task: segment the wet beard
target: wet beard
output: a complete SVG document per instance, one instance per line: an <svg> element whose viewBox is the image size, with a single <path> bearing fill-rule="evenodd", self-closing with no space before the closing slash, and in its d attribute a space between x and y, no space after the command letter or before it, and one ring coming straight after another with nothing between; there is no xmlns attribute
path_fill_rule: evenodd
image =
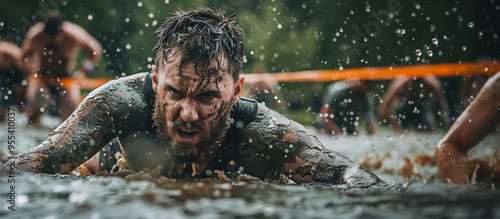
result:
<svg viewBox="0 0 500 219"><path fill-rule="evenodd" d="M161 104L159 100L156 100L153 116L154 123L157 129L157 134L160 140L161 144L166 150L166 152L174 161L182 163L199 161L210 152L215 153L221 143L222 144L228 129L229 129L229 118L232 108L233 102L231 101L229 105L222 104L221 108L217 112L218 118L210 123L209 132L199 133L201 135L201 141L196 145L177 142L172 141L172 137L169 133L175 134L176 131L172 131L172 129L178 129L177 122L174 123L170 122L172 124L170 128L168 125L169 122L166 117L165 107ZM177 121L180 123L183 121Z"/></svg>

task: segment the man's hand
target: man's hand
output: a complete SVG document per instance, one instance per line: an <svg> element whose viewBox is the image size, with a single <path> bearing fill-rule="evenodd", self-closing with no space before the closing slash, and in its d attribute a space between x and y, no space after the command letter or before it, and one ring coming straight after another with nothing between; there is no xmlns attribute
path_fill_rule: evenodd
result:
<svg viewBox="0 0 500 219"><path fill-rule="evenodd" d="M24 171L37 173L41 173L43 167L42 163L42 159L47 157L47 155L40 153L36 153L32 154L21 154L11 159L4 164L4 168L12 168L20 169Z"/></svg>

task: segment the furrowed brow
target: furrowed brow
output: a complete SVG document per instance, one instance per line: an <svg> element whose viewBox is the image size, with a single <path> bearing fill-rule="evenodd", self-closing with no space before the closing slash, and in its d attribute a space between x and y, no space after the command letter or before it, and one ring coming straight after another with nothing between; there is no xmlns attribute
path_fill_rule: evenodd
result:
<svg viewBox="0 0 500 219"><path fill-rule="evenodd" d="M180 90L171 85L167 84L164 84L165 89L170 90L177 91L175 92L180 92Z"/></svg>

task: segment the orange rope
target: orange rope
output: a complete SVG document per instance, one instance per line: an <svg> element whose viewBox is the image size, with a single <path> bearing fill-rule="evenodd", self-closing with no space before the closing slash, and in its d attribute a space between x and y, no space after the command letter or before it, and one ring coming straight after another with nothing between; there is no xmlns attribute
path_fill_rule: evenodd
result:
<svg viewBox="0 0 500 219"><path fill-rule="evenodd" d="M88 90L92 90L98 87L103 85L109 81L114 80L114 78L84 78L86 79L77 80L78 86L79 84L80 89ZM75 79L71 78L60 79L65 84L71 84L68 82L72 81L75 81Z"/></svg>
<svg viewBox="0 0 500 219"><path fill-rule="evenodd" d="M273 73L243 74L245 78L245 82L256 82L269 80L268 75L281 82L311 82L334 81L350 79L371 80L389 80L399 75L404 75L410 77L423 77L429 75L433 75L438 77L461 76L466 75L489 74L493 74L500 71L500 62L484 61L482 62L454 63L438 64L427 64L404 66L356 68L341 70L317 70L282 73ZM81 89L90 90L94 89L115 78L89 78L78 80L71 78L64 78L59 80L57 85L66 88L75 82L79 85Z"/></svg>
<svg viewBox="0 0 500 219"><path fill-rule="evenodd" d="M430 75L441 77L482 74L493 74L500 71L500 63L496 62L472 62L468 63L458 63L436 64L428 64L405 66L382 67L368 68L357 68L341 70L318 70L283 73L279 73L269 74L278 81L283 82L300 82L323 81L333 81L350 79L373 80L388 80L400 75L404 75L410 77L422 77ZM262 81L267 77L263 77L263 74L245 74L245 82L255 82Z"/></svg>

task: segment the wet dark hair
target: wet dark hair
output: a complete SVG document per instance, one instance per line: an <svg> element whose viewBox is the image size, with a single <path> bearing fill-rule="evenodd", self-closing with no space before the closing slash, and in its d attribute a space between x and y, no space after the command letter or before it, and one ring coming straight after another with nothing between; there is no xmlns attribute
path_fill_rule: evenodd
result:
<svg viewBox="0 0 500 219"><path fill-rule="evenodd" d="M50 12L47 16L45 20L45 25L44 32L50 37L52 37L58 34L62 29L62 25L63 21L58 12Z"/></svg>
<svg viewBox="0 0 500 219"><path fill-rule="evenodd" d="M243 43L245 36L243 29L240 25L236 24L237 18L235 12L226 18L219 10L204 7L186 11L179 11L171 13L172 16L167 18L163 24L154 32L157 34L158 41L153 50L156 54L155 64L158 66L160 61L165 61L168 63L170 57L176 54L170 54L173 48L178 48L177 52L181 52L183 56L181 62L179 69L187 62L192 62L197 66L201 63L203 72L207 72L208 65L217 54L225 50L229 65L229 70L233 77L234 81L238 80L243 61ZM219 64L222 61L216 58Z"/></svg>

